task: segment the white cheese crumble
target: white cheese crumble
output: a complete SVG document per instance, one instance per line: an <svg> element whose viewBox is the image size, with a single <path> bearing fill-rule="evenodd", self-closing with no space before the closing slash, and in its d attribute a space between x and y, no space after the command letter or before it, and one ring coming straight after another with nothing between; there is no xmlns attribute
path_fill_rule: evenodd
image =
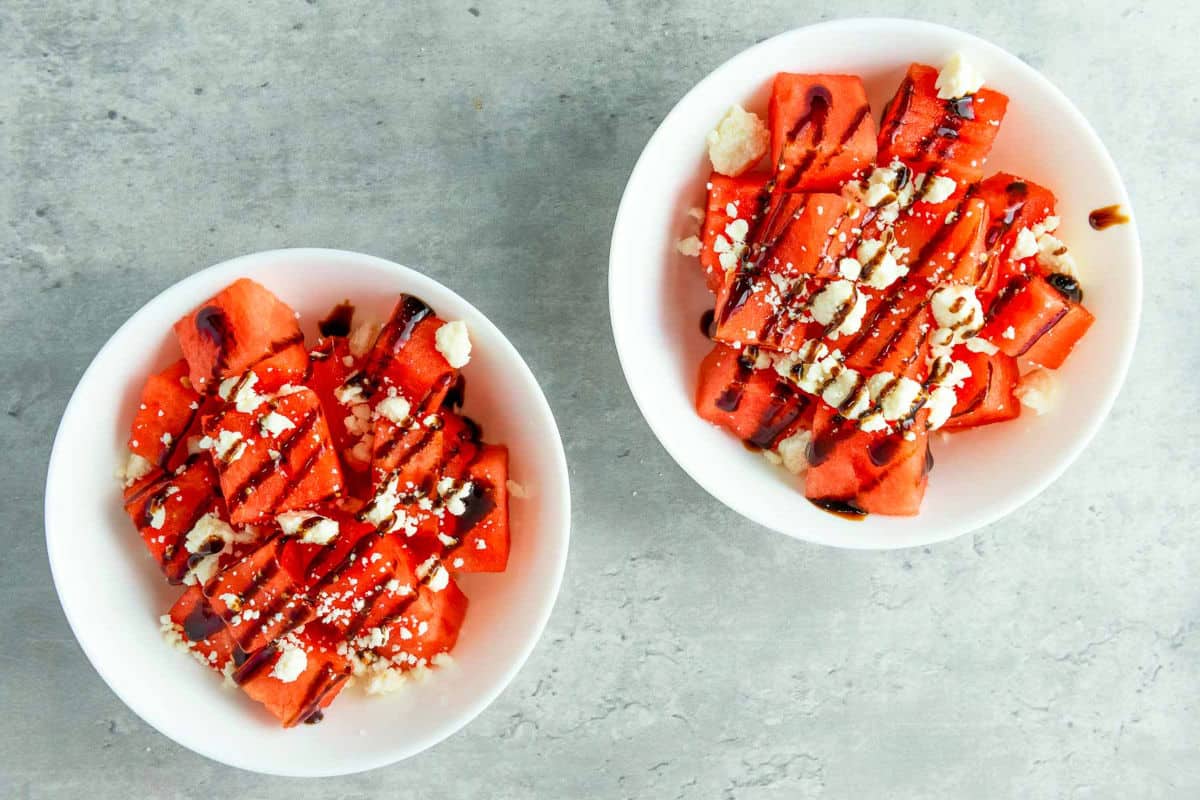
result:
<svg viewBox="0 0 1200 800"><path fill-rule="evenodd" d="M978 335L967 340L965 344L967 350L977 353L988 355L994 355L999 351L997 347L989 341Z"/></svg>
<svg viewBox="0 0 1200 800"><path fill-rule="evenodd" d="M276 516L276 520L283 532L287 535L301 534L299 541L312 544L327 545L337 538L341 527L337 521L309 511L290 511Z"/></svg>
<svg viewBox="0 0 1200 800"><path fill-rule="evenodd" d="M975 336L984 323L984 312L973 287L956 284L945 284L936 289L931 296L930 301L935 321L939 327L932 336L933 346L946 347L961 343Z"/></svg>
<svg viewBox="0 0 1200 800"><path fill-rule="evenodd" d="M125 486L129 486L147 475L153 468L153 464L147 459L136 453L130 452L124 466L118 472L118 476L123 482Z"/></svg>
<svg viewBox="0 0 1200 800"><path fill-rule="evenodd" d="M961 53L954 53L940 71L935 84L938 98L946 100L956 99L975 94L983 86L984 78L965 58Z"/></svg>
<svg viewBox="0 0 1200 800"><path fill-rule="evenodd" d="M460 368L469 363L471 351L471 343L466 323L460 320L445 323L437 331L435 335L435 345L438 352L442 354L450 365L455 368Z"/></svg>
<svg viewBox="0 0 1200 800"><path fill-rule="evenodd" d="M887 288L908 272L907 266L900 264L896 258L895 249L888 247L885 242L877 239L865 239L859 245L856 252L857 259L867 274L860 280L866 286L877 289Z"/></svg>
<svg viewBox="0 0 1200 800"><path fill-rule="evenodd" d="M676 249L681 255L692 257L696 257L700 255L702 248L701 240L695 234L676 241Z"/></svg>
<svg viewBox="0 0 1200 800"><path fill-rule="evenodd" d="M506 480L506 487L509 495L514 498L523 499L530 497L529 488L511 479Z"/></svg>
<svg viewBox="0 0 1200 800"><path fill-rule="evenodd" d="M867 298L857 290L852 282L845 280L833 280L813 297L810 309L813 319L824 325L830 325L837 317L842 316L842 321L833 333L838 334L853 334L859 330L866 311Z"/></svg>
<svg viewBox="0 0 1200 800"><path fill-rule="evenodd" d="M1056 399L1057 389L1054 376L1050 371L1043 368L1038 368L1021 377L1014 391L1022 405L1038 415L1045 414L1053 408Z"/></svg>
<svg viewBox="0 0 1200 800"><path fill-rule="evenodd" d="M812 434L808 431L800 431L795 434L780 441L777 447L778 454L784 467L793 473L798 475L804 473L808 469L807 450Z"/></svg>
<svg viewBox="0 0 1200 800"><path fill-rule="evenodd" d="M362 357L372 348L381 327L378 322L371 320L364 320L352 330L348 339L348 347L351 354L358 359Z"/></svg>
<svg viewBox="0 0 1200 800"><path fill-rule="evenodd" d="M275 411L271 411L259 419L260 428L263 436L268 437L276 437L285 431L289 429L295 428L295 424L287 417Z"/></svg>
<svg viewBox="0 0 1200 800"><path fill-rule="evenodd" d="M847 257L839 260L838 265L838 272L841 277L847 280L857 280L861 274L862 266L860 262L854 258Z"/></svg>
<svg viewBox="0 0 1200 800"><path fill-rule="evenodd" d="M408 421L411 410L411 405L405 398L398 396L388 396L379 402L376 408L376 413L396 425L403 425Z"/></svg>
<svg viewBox="0 0 1200 800"><path fill-rule="evenodd" d="M220 460L231 463L241 457L247 447L242 436L238 431L221 430L213 446L216 454Z"/></svg>
<svg viewBox="0 0 1200 800"><path fill-rule="evenodd" d="M957 184L954 179L944 176L931 176L927 174L920 177L919 181L920 197L923 201L933 204L942 203L951 197L957 188Z"/></svg>
<svg viewBox="0 0 1200 800"><path fill-rule="evenodd" d="M758 115L747 111L739 105L734 105L725 114L706 138L709 157L715 171L726 176L736 177L754 166L766 153L769 146L770 134L766 124Z"/></svg>
<svg viewBox="0 0 1200 800"><path fill-rule="evenodd" d="M188 571L183 580L184 584L207 583L215 573L221 555L230 544L252 542L256 538L254 530L237 532L213 511L202 516L185 536L185 549L190 553L195 554L202 551L211 551L192 567ZM211 544L214 540L219 541L221 546L214 549Z"/></svg>
<svg viewBox="0 0 1200 800"><path fill-rule="evenodd" d="M287 683L294 682L307 670L307 654L303 648L285 640L280 643L280 654L274 665L270 674L282 682Z"/></svg>
<svg viewBox="0 0 1200 800"><path fill-rule="evenodd" d="M417 568L416 573L418 578L425 580L432 591L437 592L444 590L449 584L449 574L437 556L432 556Z"/></svg>
<svg viewBox="0 0 1200 800"><path fill-rule="evenodd" d="M1001 334L1002 338L1009 340L1015 340L1015 328L1010 325Z"/></svg>
<svg viewBox="0 0 1200 800"><path fill-rule="evenodd" d="M233 402L237 411L244 413L249 413L255 409L268 398L256 392L254 388L258 381L257 376L252 370L241 376L224 379L218 389L218 395L224 400Z"/></svg>
<svg viewBox="0 0 1200 800"><path fill-rule="evenodd" d="M448 511L455 516L460 516L466 512L465 500L473 490L473 483L469 481L460 484L450 477L444 477L439 480L436 488L440 498Z"/></svg>
<svg viewBox="0 0 1200 800"><path fill-rule="evenodd" d="M1028 228L1022 227L1018 232L1017 236L1013 245L1010 249L1009 254L1010 258L1014 260L1021 260L1037 254L1038 250L1038 245L1037 236Z"/></svg>

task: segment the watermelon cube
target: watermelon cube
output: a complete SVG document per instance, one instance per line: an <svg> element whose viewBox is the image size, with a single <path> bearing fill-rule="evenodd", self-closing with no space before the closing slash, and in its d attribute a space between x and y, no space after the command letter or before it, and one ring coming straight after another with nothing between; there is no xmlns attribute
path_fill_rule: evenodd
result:
<svg viewBox="0 0 1200 800"><path fill-rule="evenodd" d="M778 173L774 176L780 191L838 191L843 184L871 166L876 156L876 130L861 78L850 75L811 75L780 73L775 76L769 107L769 124L772 142L772 162Z"/></svg>

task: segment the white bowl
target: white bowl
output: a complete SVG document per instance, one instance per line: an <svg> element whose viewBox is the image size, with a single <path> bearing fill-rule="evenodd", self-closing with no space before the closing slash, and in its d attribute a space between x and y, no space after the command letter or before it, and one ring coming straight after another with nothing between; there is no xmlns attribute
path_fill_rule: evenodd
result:
<svg viewBox="0 0 1200 800"><path fill-rule="evenodd" d="M1130 213L1129 201L1118 172L1098 136L1068 99L1035 70L995 45L945 26L900 19L850 19L816 25L784 33L742 52L707 76L674 107L649 141L631 175L617 215L611 247L609 277L610 315L622 367L640 409L668 453L710 494L745 517L796 538L848 548L899 548L945 540L1001 518L1042 491L1077 457L1105 419L1123 381L1134 346L1141 305L1141 259L1134 222L1097 232L1088 227L1090 210L1119 202ZM957 434L948 442L931 436L936 463L920 515L908 518L871 517L854 523L832 516L807 503L791 475L745 449L734 437L700 419L692 409L697 367L712 345L699 331L699 318L712 304L694 259L675 253L674 242L697 231L686 210L703 203L709 168L704 138L732 103L765 114L772 77L779 71L858 74L863 78L876 119L912 61L939 65L959 50L985 75L986 85L1008 94L1011 102L988 163L989 171L1010 171L1050 187L1060 198L1061 233L1081 265L1085 302L1097 321L1058 374L1060 389L1058 410L1041 417L1023 413L1019 420Z"/></svg>
<svg viewBox="0 0 1200 800"><path fill-rule="evenodd" d="M197 273L166 290L133 315L106 343L83 376L63 415L50 461L46 493L47 544L55 584L69 624L101 677L136 714L180 744L218 761L257 772L298 776L341 775L385 765L418 753L460 729L485 708L515 676L539 638L559 590L567 552L570 519L568 477L563 448L552 413L534 377L514 347L488 319L463 298L424 275L383 259L337 250L301 249L264 252L236 258ZM157 621L181 592L166 583L122 509L120 488L114 477L144 377L179 356L171 324L202 301L242 275L256 279L298 310L307 335L315 334L315 321L345 297L382 321L401 291L419 296L445 318L466 320L473 340L473 360L463 369L468 381L466 411L482 423L486 439L510 446L512 478L528 487L532 497L511 502L512 548L506 573L464 576L460 582L471 603L451 664L389 696L369 697L352 687L342 693L320 724L286 730L240 691L224 688L218 676L163 643Z"/></svg>

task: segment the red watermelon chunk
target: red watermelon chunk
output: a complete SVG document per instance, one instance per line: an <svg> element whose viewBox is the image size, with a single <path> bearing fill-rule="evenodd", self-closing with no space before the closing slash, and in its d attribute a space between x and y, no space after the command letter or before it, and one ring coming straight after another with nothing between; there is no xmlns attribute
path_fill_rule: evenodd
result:
<svg viewBox="0 0 1200 800"><path fill-rule="evenodd" d="M404 546L400 536L374 534L361 538L351 552L310 591L318 619L338 634L340 639L355 641L360 634L367 634L386 617L411 600L418 583L415 558Z"/></svg>
<svg viewBox="0 0 1200 800"><path fill-rule="evenodd" d="M125 509L135 524L147 548L171 583L181 582L195 561L186 546L188 535L207 514L222 520L226 519L224 503L217 491L217 474L206 458L193 458L178 473L158 473L158 478L139 484L125 499Z"/></svg>
<svg viewBox="0 0 1200 800"><path fill-rule="evenodd" d="M322 709L328 707L344 687L352 672L351 665L346 656L340 653L335 641L314 626L305 626L304 630L288 634L281 640L250 656L234 673L234 679L250 697L260 703L287 728L303 722L314 723L322 718Z"/></svg>
<svg viewBox="0 0 1200 800"><path fill-rule="evenodd" d="M506 568L510 546L508 506L508 450L505 446L485 445L468 469L466 482L447 478L438 487L443 505L441 537L444 547L442 562L454 572L502 572Z"/></svg>
<svg viewBox="0 0 1200 800"><path fill-rule="evenodd" d="M239 651L225 622L211 607L199 586L193 585L180 596L168 613L171 624L177 627L173 631L201 662L220 673L233 661L235 653Z"/></svg>
<svg viewBox="0 0 1200 800"><path fill-rule="evenodd" d="M263 401L248 412L232 407L205 421L205 432L211 443L211 451L220 475L221 487L235 524L252 522L268 515L310 507L337 496L342 490L341 470L318 399L310 389L301 389Z"/></svg>
<svg viewBox="0 0 1200 800"><path fill-rule="evenodd" d="M1069 299L1041 275L1027 274L1012 279L998 295L988 312L988 319L979 335L993 343L1009 356L1022 358L1049 369L1056 369L1063 363L1077 342L1087 332L1095 318L1080 304Z"/></svg>
<svg viewBox="0 0 1200 800"><path fill-rule="evenodd" d="M767 180L761 176L728 177L715 172L708 177L707 204L701 234L700 264L709 290L716 294L724 284L728 266L736 266L737 258L734 248L737 243L745 240L746 233L741 231L739 225L729 226L737 220L745 220L747 232L755 222Z"/></svg>
<svg viewBox="0 0 1200 800"><path fill-rule="evenodd" d="M957 100L938 99L936 85L938 70L928 65L912 64L898 91L885 108L879 134L879 161L885 164L897 158L918 173L930 171L951 175L962 183L971 184L980 180L984 164L1006 110L1008 98L999 92L984 87L973 95Z"/></svg>
<svg viewBox="0 0 1200 800"><path fill-rule="evenodd" d="M701 364L696 397L696 410L702 418L728 430L740 439L760 448L771 449L781 440L810 425L815 403L781 378L772 368L755 369L752 357L744 351L741 353L718 343Z"/></svg>
<svg viewBox="0 0 1200 800"><path fill-rule="evenodd" d="M930 339L936 325L926 296L927 288L918 283L899 286L882 296L871 298L859 333L849 337L843 336L829 342L830 349L841 348L847 365L867 375L886 372L920 381L925 377L931 344Z"/></svg>
<svg viewBox="0 0 1200 800"><path fill-rule="evenodd" d="M142 391L138 410L135 415L128 443L130 451L144 458L155 466L164 467L184 441L186 433L196 419L202 398L193 388L188 376L187 362L181 359L161 372L148 377Z"/></svg>
<svg viewBox="0 0 1200 800"><path fill-rule="evenodd" d="M236 281L181 319L174 327L190 371L190 380L195 388L205 392L215 381L232 376L238 376L261 361L303 340L294 311L268 290L252 280L244 278Z"/></svg>
<svg viewBox="0 0 1200 800"><path fill-rule="evenodd" d="M1054 214L1057 199L1047 188L1009 173L997 173L979 184L975 194L987 203L989 219L985 240L988 256L987 268L980 286L980 295L986 299L993 298L1011 279L1028 270L1033 263L1032 258L1013 259L1010 253L1021 230L1032 228Z"/></svg>
<svg viewBox="0 0 1200 800"><path fill-rule="evenodd" d="M772 142L772 163L777 165L776 181L780 191L837 191L843 183L857 176L876 160L876 130L861 78L850 75L809 75L780 73L775 76L769 107L769 124Z"/></svg>
<svg viewBox="0 0 1200 800"><path fill-rule="evenodd" d="M953 358L966 364L971 373L957 392L957 402L943 429L951 430L968 428L1010 420L1020 416L1021 405L1014 392L1019 378L1019 369L1015 359L1001 352L990 354L973 351L961 345L954 349Z"/></svg>
<svg viewBox="0 0 1200 800"><path fill-rule="evenodd" d="M458 379L458 373L436 347L436 333L444 323L424 302L410 295L402 295L366 358L362 374L363 394L367 395L394 387L413 405L432 409L440 406L447 393Z"/></svg>
<svg viewBox="0 0 1200 800"><path fill-rule="evenodd" d="M873 513L908 516L918 513L927 483L927 434L924 421L928 412L919 412L910 429L911 440L901 432L863 432L856 423L843 420L833 409L823 403L815 418L805 490L806 497L818 505L833 511L852 514Z"/></svg>
<svg viewBox="0 0 1200 800"><path fill-rule="evenodd" d="M302 578L286 569L280 555L284 543L277 536L221 572L205 588L205 594L213 611L225 621L237 646L247 653L252 653L269 644L289 630L308 621L314 614L313 608L305 596Z"/></svg>
<svg viewBox="0 0 1200 800"><path fill-rule="evenodd" d="M468 600L453 580L446 576L444 586L436 589L427 584L422 585L415 600L387 623L388 635L386 643L376 649L377 653L404 669L428 666L436 656L450 651L455 645L467 610Z"/></svg>

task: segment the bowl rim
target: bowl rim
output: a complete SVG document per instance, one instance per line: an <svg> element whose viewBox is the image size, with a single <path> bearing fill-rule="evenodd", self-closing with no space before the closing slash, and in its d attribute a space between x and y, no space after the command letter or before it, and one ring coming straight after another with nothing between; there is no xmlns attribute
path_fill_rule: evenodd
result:
<svg viewBox="0 0 1200 800"><path fill-rule="evenodd" d="M420 271L377 256L335 248L301 247L266 250L233 257L196 271L160 291L134 311L103 343L79 378L62 413L51 449L44 488L43 507L47 555L56 595L74 637L92 667L115 695L137 716L167 738L211 760L248 771L285 777L324 777L352 774L387 766L419 754L462 730L497 699L522 669L542 637L560 593L568 557L571 529L571 498L568 463L557 422L540 383L515 346L483 312L452 289ZM97 656L92 637L88 635L60 589L61 575L57 564L70 553L66 548L67 536L53 533L61 527L58 510L51 500L63 491L56 485L62 462L71 456L71 445L62 436L66 421L88 400L83 391L98 365L123 330L129 327L152 306L178 295L196 294L196 288L222 274L231 281L253 266L287 258L325 258L355 261L395 273L398 282L409 287L396 290L421 292L420 284L433 285L476 314L508 351L505 360L518 369L516 380L528 380L551 441L552 470L561 487L561 502L555 513L559 539L554 543L558 550L550 578L550 590L543 594L533 625L528 627L509 668L488 683L475 702L465 709L455 722L407 747L401 747L334 768L306 769L303 763L290 770L254 764L252 757L232 756L209 745L214 738L186 728L166 730L146 697L131 698L117 689L111 677L111 663Z"/></svg>
<svg viewBox="0 0 1200 800"><path fill-rule="evenodd" d="M1043 74L1001 46L951 26L916 19L866 16L841 18L793 28L758 42L730 57L699 80L675 103L647 141L630 173L618 207L610 241L608 279L609 319L622 371L640 413L664 449L684 472L713 498L745 518L791 538L829 547L857 550L896 550L926 546L962 536L1006 517L1048 488L1075 462L1106 421L1126 379L1139 334L1143 305L1144 280L1142 250L1133 207L1119 169L1096 130L1068 96ZM1120 350L1111 356L1114 368L1092 420L1042 480L1027 485L989 513L975 515L959 525L944 525L936 534L893 546L859 540L809 535L810 531L782 526L751 502L726 498L718 485L699 476L688 464L688 459L650 410L653 401L646 388L634 378L635 373L629 354L637 344L618 314L619 247L631 222L634 199L630 191L640 173L648 168L651 150L666 137L667 129L690 99L765 50L779 45L779 41L826 31L860 29L865 27L904 28L956 37L966 46L985 50L1010 63L1011 68L1041 86L1073 121L1103 159L1097 164L1112 175L1117 191L1117 200L1129 214L1126 228L1133 244L1134 259L1126 266L1133 272L1133 312L1125 321Z"/></svg>

